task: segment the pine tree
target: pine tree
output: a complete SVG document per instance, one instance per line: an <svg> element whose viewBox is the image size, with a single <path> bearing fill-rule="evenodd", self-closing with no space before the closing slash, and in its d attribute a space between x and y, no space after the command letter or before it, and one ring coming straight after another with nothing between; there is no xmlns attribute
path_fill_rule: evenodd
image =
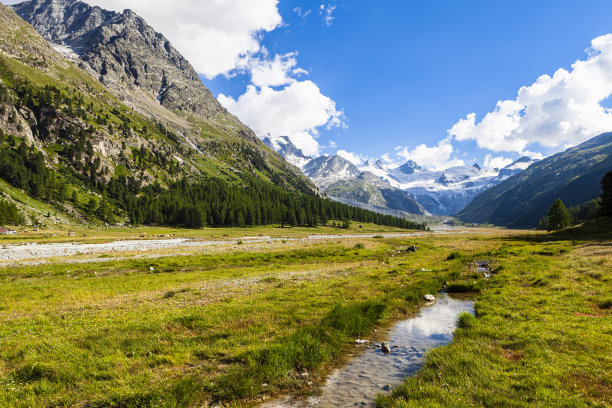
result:
<svg viewBox="0 0 612 408"><path fill-rule="evenodd" d="M603 216L612 216L612 170L604 175L601 182L602 191L600 209L600 214Z"/></svg>
<svg viewBox="0 0 612 408"><path fill-rule="evenodd" d="M549 231L562 229L570 225L571 221L570 215L568 211L560 198L558 198L551 206L548 212L548 229Z"/></svg>

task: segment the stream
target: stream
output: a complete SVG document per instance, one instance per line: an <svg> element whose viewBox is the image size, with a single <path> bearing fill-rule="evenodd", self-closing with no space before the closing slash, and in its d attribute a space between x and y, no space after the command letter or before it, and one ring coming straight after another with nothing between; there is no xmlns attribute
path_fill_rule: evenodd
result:
<svg viewBox="0 0 612 408"><path fill-rule="evenodd" d="M386 330L379 330L370 344L356 348L356 354L343 366L333 371L329 376L325 384L318 393L305 400L297 400L289 396L263 404L261 408L310 407L324 408L333 407L373 407L376 395L390 390L401 383L405 377L416 374L422 364L424 355L428 349L450 343L455 329L458 315L464 311L474 313L473 301L469 299L454 297L445 293L439 293L434 303L423 306L415 316L397 323ZM385 355L380 348L380 341L388 341L391 346L391 352Z"/></svg>

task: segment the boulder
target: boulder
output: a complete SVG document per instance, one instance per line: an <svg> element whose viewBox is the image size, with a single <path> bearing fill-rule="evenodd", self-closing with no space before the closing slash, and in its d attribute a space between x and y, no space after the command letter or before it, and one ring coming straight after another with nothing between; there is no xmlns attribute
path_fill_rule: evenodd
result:
<svg viewBox="0 0 612 408"><path fill-rule="evenodd" d="M388 342L383 342L381 345L381 351L384 353L390 353L391 349Z"/></svg>
<svg viewBox="0 0 612 408"><path fill-rule="evenodd" d="M436 300L435 296L430 294L425 294L427 295L423 295L425 296L423 297L425 301L430 302L434 302Z"/></svg>

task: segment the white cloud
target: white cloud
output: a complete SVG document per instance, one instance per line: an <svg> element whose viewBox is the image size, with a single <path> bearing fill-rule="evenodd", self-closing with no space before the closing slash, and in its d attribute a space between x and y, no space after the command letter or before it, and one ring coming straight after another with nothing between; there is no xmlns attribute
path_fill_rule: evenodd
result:
<svg viewBox="0 0 612 408"><path fill-rule="evenodd" d="M326 26L331 26L335 17L333 16L334 10L335 12L336 7L335 5L327 4L321 4L319 9L319 13L323 16L323 20Z"/></svg>
<svg viewBox="0 0 612 408"><path fill-rule="evenodd" d="M412 160L424 167L435 170L444 170L450 167L465 165L464 161L455 157L451 158L454 151L451 141L451 137L447 137L446 139L440 140L436 146L429 147L423 143L410 151L407 147L395 147L396 155L405 161Z"/></svg>
<svg viewBox="0 0 612 408"><path fill-rule="evenodd" d="M251 82L255 85L259 87L288 85L296 81L291 75L304 75L309 73L301 68L297 68L296 53L289 53L282 55L275 55L274 59L259 58L249 60L248 67L252 77Z"/></svg>
<svg viewBox="0 0 612 408"><path fill-rule="evenodd" d="M253 84L247 87L246 93L235 99L233 97L220 94L218 98L221 104L238 117L259 135L264 135L268 133L275 137L282 136L288 136L294 144L307 155L316 155L320 152L316 138L318 134L318 128L325 126L344 126L342 112L336 109L335 102L323 94L314 82L307 80L305 81L296 81L280 90L276 90L269 87L256 88Z"/></svg>
<svg viewBox="0 0 612 408"><path fill-rule="evenodd" d="M496 168L499 169L503 168L512 163L513 163L513 160L509 158L506 158L502 156L493 157L491 154L487 154L485 158L484 164L484 168L487 169L492 169Z"/></svg>
<svg viewBox="0 0 612 408"><path fill-rule="evenodd" d="M293 9L297 14L298 16L302 18L306 18L312 11L311 9L302 9L302 8L298 6Z"/></svg>
<svg viewBox="0 0 612 408"><path fill-rule="evenodd" d="M612 130L612 111L600 105L612 93L612 33L592 40L587 59L575 61L570 71L563 69L557 70L552 77L547 75L540 76L534 84L520 88L516 100L499 101L494 111L487 113L478 123L474 112L458 122L447 132L458 140L475 140L479 146L494 151L503 151L516 152L534 157L533 153L526 151L529 146L535 144L548 148L552 152L561 150L568 145L575 145L604 132Z"/></svg>
<svg viewBox="0 0 612 408"><path fill-rule="evenodd" d="M141 16L158 31L164 34L170 41L193 65L196 70L210 79L222 74L226 75L244 64L254 55L261 51L260 33L272 31L283 23L277 7L278 0L212 0L208 1L192 0L182 0L179 5L173 0L85 0L90 4L118 11L129 8Z"/></svg>
<svg viewBox="0 0 612 408"><path fill-rule="evenodd" d="M343 150L338 150L336 154L341 157L347 160L353 164L358 166L362 164L365 160L365 158L360 154L353 153Z"/></svg>

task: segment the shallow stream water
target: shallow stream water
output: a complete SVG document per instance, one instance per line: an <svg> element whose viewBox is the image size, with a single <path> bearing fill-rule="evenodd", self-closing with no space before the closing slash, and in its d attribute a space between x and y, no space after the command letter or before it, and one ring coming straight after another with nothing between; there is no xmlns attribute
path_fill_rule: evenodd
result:
<svg viewBox="0 0 612 408"><path fill-rule="evenodd" d="M291 397L287 397L264 404L261 408L304 407L326 408L331 407L372 407L377 394L388 391L401 383L404 378L415 374L421 366L425 353L428 349L450 343L456 325L458 315L464 311L473 313L473 300L453 297L444 293L438 293L436 302L422 307L416 316L399 322L387 330L378 332L372 343L364 347L343 366L333 371L318 394L306 399L297 400ZM380 349L380 341L388 341L391 346L391 353L385 354Z"/></svg>

